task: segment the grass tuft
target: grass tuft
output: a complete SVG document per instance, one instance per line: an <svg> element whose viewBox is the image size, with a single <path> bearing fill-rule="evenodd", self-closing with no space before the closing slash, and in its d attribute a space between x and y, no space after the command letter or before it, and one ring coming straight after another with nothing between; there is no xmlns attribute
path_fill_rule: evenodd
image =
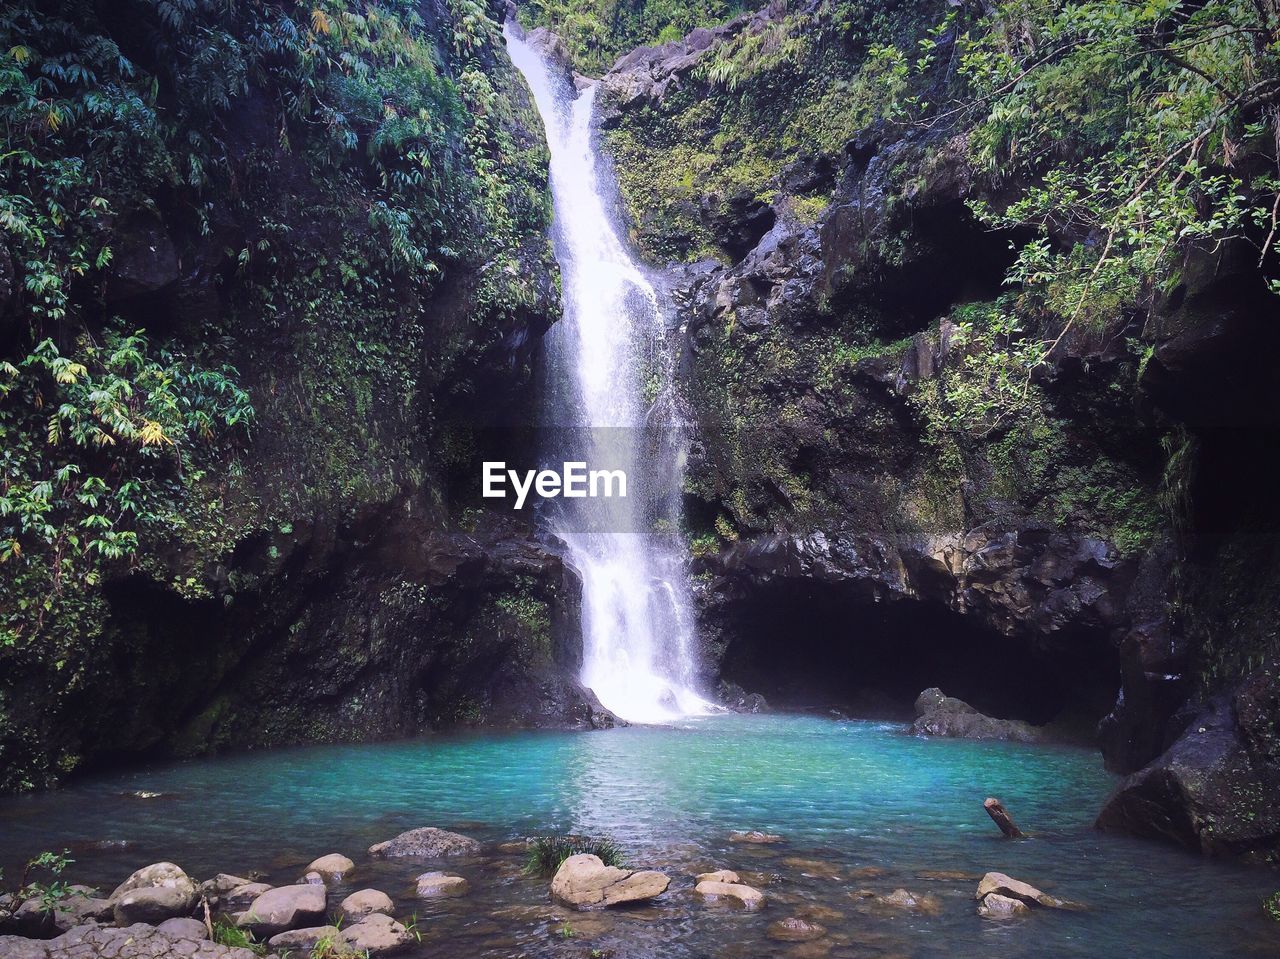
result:
<svg viewBox="0 0 1280 959"><path fill-rule="evenodd" d="M531 843L525 868L526 874L547 877L552 877L566 859L576 854L591 854L600 858L605 865L620 866L623 862L622 852L614 840L604 837L562 836L537 837Z"/></svg>

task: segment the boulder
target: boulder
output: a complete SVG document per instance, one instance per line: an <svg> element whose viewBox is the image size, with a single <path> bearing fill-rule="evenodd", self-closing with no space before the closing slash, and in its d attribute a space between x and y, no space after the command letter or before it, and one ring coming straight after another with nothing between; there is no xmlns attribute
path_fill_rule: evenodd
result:
<svg viewBox="0 0 1280 959"><path fill-rule="evenodd" d="M747 909L753 911L763 907L766 901L765 896L759 891L742 883L704 880L698 882L695 888L695 893L709 899L734 899Z"/></svg>
<svg viewBox="0 0 1280 959"><path fill-rule="evenodd" d="M325 885L326 881L324 877L319 872L309 871L298 881L302 884Z"/></svg>
<svg viewBox="0 0 1280 959"><path fill-rule="evenodd" d="M273 888L257 897L236 924L249 929L261 938L269 937L288 930L318 925L324 918L327 904L324 886L312 884L300 884Z"/></svg>
<svg viewBox="0 0 1280 959"><path fill-rule="evenodd" d="M789 917L773 922L767 927L766 934L770 939L787 942L805 942L820 938L826 934L826 928L819 924L797 917Z"/></svg>
<svg viewBox="0 0 1280 959"><path fill-rule="evenodd" d="M319 874L325 882L338 882L355 867L353 861L340 854L332 853L315 859L307 868L308 873L314 872Z"/></svg>
<svg viewBox="0 0 1280 959"><path fill-rule="evenodd" d="M204 923L194 918L173 918L164 921L157 926L157 930L174 939L202 941L209 939L209 932Z"/></svg>
<svg viewBox="0 0 1280 959"><path fill-rule="evenodd" d="M75 927L90 922L110 922L113 917L113 905L110 900L98 898L93 894L97 891L84 886L74 885L68 888L68 895L47 908L44 900L37 898L29 899L18 906L6 925L20 935L43 938L66 932Z"/></svg>
<svg viewBox="0 0 1280 959"><path fill-rule="evenodd" d="M1015 918L1028 914L1030 909L1026 903L1019 899L1008 897L994 892L984 897L978 907L978 915L984 918L996 920L1006 920Z"/></svg>
<svg viewBox="0 0 1280 959"><path fill-rule="evenodd" d="M1120 783L1097 817L1098 828L1170 841L1210 856L1239 858L1258 863L1274 863L1280 856L1280 803L1259 798L1280 795L1280 663L1268 662L1246 677L1233 692L1215 698L1199 712L1167 751Z"/></svg>
<svg viewBox="0 0 1280 959"><path fill-rule="evenodd" d="M589 910L646 901L663 893L669 884L668 876L656 871L631 871L617 867L605 865L599 857L589 854L579 854L567 858L556 873L551 886L551 897L557 903L578 910Z"/></svg>
<svg viewBox="0 0 1280 959"><path fill-rule="evenodd" d="M1031 743L1041 741L1043 737L1039 729L1023 721L998 719L984 715L964 701L944 695L937 687L923 690L915 702L916 718L909 730L913 735L986 740L1002 740Z"/></svg>
<svg viewBox="0 0 1280 959"><path fill-rule="evenodd" d="M984 900L992 894L1015 899L1030 905L1038 905L1050 908L1080 910L1084 908L1081 904L1055 897L1045 893L1030 884L1013 878L998 872L988 872L982 877L974 897L979 900Z"/></svg>
<svg viewBox="0 0 1280 959"><path fill-rule="evenodd" d="M423 899L457 897L465 895L469 890L469 884L465 878L440 872L427 872L416 877L416 896Z"/></svg>
<svg viewBox="0 0 1280 959"><path fill-rule="evenodd" d="M423 827L404 832L389 840L374 845L369 848L370 855L387 858L441 858L459 855L472 855L478 853L481 847L477 841L462 835L433 827Z"/></svg>
<svg viewBox="0 0 1280 959"><path fill-rule="evenodd" d="M221 873L200 884L200 894L214 907L220 906L224 899L235 889L249 885L252 880L229 874Z"/></svg>
<svg viewBox="0 0 1280 959"><path fill-rule="evenodd" d="M375 956L390 954L406 949L415 942L415 937L405 926L386 915L376 913L370 915L361 921L340 931L340 939L359 955Z"/></svg>
<svg viewBox="0 0 1280 959"><path fill-rule="evenodd" d="M239 911L249 908L258 897L275 887L266 883L256 882L250 882L240 886L236 887L221 898L221 906L228 911Z"/></svg>
<svg viewBox="0 0 1280 959"><path fill-rule="evenodd" d="M331 925L326 925L285 931L272 936L268 941L268 946L276 952L304 956L309 956L320 942L336 943L341 941L339 928Z"/></svg>
<svg viewBox="0 0 1280 959"><path fill-rule="evenodd" d="M109 898L111 903L116 924L123 927L141 922L155 925L167 919L191 915L198 897L197 887L181 868L170 862L159 862L137 870L115 889Z"/></svg>
<svg viewBox="0 0 1280 959"><path fill-rule="evenodd" d="M381 913L390 914L394 908L394 902L384 893L375 889L364 889L353 893L346 897L340 905L343 920L348 923L358 922L369 915L375 913Z"/></svg>

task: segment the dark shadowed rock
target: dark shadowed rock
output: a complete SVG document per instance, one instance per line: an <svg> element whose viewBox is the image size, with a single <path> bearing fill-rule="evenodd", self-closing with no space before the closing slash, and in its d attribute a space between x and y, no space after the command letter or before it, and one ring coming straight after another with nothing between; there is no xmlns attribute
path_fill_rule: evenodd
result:
<svg viewBox="0 0 1280 959"><path fill-rule="evenodd" d="M977 739L981 740L990 739L1031 743L1040 741L1042 734L1034 727L1024 721L998 719L984 715L962 700L945 696L937 687L922 691L915 704L917 717L909 731L914 735Z"/></svg>
<svg viewBox="0 0 1280 959"><path fill-rule="evenodd" d="M1273 800L1280 792L1280 667L1275 662L1259 668L1230 695L1218 696L1190 725L1174 745L1152 763L1125 779L1110 797L1096 820L1099 828L1164 839L1212 855L1236 856L1259 861L1273 861L1280 852L1280 805Z"/></svg>

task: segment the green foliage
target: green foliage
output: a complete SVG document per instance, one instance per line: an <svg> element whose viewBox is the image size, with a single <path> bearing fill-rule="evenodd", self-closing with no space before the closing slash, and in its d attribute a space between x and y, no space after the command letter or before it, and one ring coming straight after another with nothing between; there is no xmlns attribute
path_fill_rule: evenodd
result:
<svg viewBox="0 0 1280 959"><path fill-rule="evenodd" d="M0 645L15 645L38 634L64 592L91 590L102 582L104 565L135 558L140 528L163 521L172 498L200 476L215 438L246 427L254 417L247 394L236 385L231 367L202 368L174 351L152 349L142 332L126 335L108 327L98 342L84 334L69 357L50 339L42 340L18 365L0 362L0 435L7 439L0 457L0 560L6 574L0 581Z"/></svg>
<svg viewBox="0 0 1280 959"><path fill-rule="evenodd" d="M691 260L706 257L727 258L727 252L718 248L711 220L729 198L744 196L771 204L783 200L782 212L806 224L816 221L831 196L824 186L784 200L776 182L782 169L798 159L824 157L839 163L846 143L871 122L901 112L902 106L885 90L905 85L907 74L893 62L889 39L914 38L925 29L920 9L903 3L873 5L854 0L830 0L769 22L760 30L744 29L708 49L661 106L628 107L606 134L609 147L616 156L621 191L637 227L633 240L654 260Z"/></svg>
<svg viewBox="0 0 1280 959"><path fill-rule="evenodd" d="M112 682L128 637L104 600L106 583L133 575L187 597L231 604L261 576L231 562L236 547L261 534L268 570L283 561L295 519L330 521L427 483L429 438L440 406L466 394L468 373L533 309L542 310L552 262L544 236L549 219L545 147L531 136L513 72L502 67L499 32L483 4L460 0L438 19L408 0L371 3L145 0L109 10L88 0L18 0L0 14L0 290L12 261L16 289L0 309L0 789L39 785L71 770L79 759L75 743L54 750L43 739L75 722L45 727L13 716L44 717ZM147 248L179 266L162 290L138 296L115 288ZM456 313L427 305L447 279L462 293Z"/></svg>
<svg viewBox="0 0 1280 959"><path fill-rule="evenodd" d="M574 855L585 854L596 855L606 866L621 866L624 860L621 850L612 839L601 837L597 838L578 836L535 837L531 842L525 867L526 874L544 877L552 877L566 859Z"/></svg>
<svg viewBox="0 0 1280 959"><path fill-rule="evenodd" d="M257 955L262 956L267 954L267 944L257 942L249 932L235 925L229 918L220 916L213 923L212 930L213 934L212 941L217 944L231 948L246 949Z"/></svg>
<svg viewBox="0 0 1280 959"><path fill-rule="evenodd" d="M659 44L680 39L697 26L711 26L729 19L754 5L740 0L694 0L687 2L672 0L532 0L519 9L521 17L528 26L548 26L562 36L566 43L576 69L587 74L597 74L606 70L617 57L638 46Z"/></svg>
<svg viewBox="0 0 1280 959"><path fill-rule="evenodd" d="M1263 900L1263 910L1268 917L1277 922L1280 922L1280 892L1276 892Z"/></svg>
<svg viewBox="0 0 1280 959"><path fill-rule="evenodd" d="M13 902L19 904L35 899L40 901L42 912L48 914L59 908L59 904L75 894L61 875L75 861L69 858L70 850L64 850L60 853L45 851L28 861L25 865L17 886L8 892ZM4 875L0 870L0 881Z"/></svg>
<svg viewBox="0 0 1280 959"><path fill-rule="evenodd" d="M998 207L977 200L973 208L990 226L1032 229L1039 235L1023 245L1008 280L1023 289L1020 311L1051 333L1044 339L1047 357L1072 327L1105 323L1125 307L1150 306L1160 292L1176 285L1179 258L1189 245L1216 246L1235 240L1256 244L1261 265L1274 248L1280 192L1274 149L1280 107L1280 20L1268 6L1244 0L1166 0L1145 4L1015 0L956 25L957 78L950 103L911 102L903 105L915 123L968 128L968 150L973 163L996 181L1022 177L1030 183L1011 202ZM928 61L912 71L922 75L933 67Z"/></svg>

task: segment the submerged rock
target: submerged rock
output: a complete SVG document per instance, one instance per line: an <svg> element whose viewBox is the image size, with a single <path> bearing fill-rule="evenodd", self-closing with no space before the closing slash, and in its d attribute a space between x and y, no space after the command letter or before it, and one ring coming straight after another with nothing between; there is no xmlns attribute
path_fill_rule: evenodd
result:
<svg viewBox="0 0 1280 959"><path fill-rule="evenodd" d="M976 739L982 740L991 739L1031 743L1038 742L1043 738L1040 730L1023 721L998 719L984 715L962 700L947 696L935 687L921 692L915 703L916 718L909 730L913 735Z"/></svg>
<svg viewBox="0 0 1280 959"><path fill-rule="evenodd" d="M931 894L920 894L912 892L904 888L899 888L888 894L875 896L872 902L875 909L883 911L911 912L929 915L936 915L941 912L941 904L937 897Z"/></svg>
<svg viewBox="0 0 1280 959"><path fill-rule="evenodd" d="M465 878L440 872L427 872L416 877L416 895L422 899L459 897L465 895L469 892L469 883Z"/></svg>
<svg viewBox="0 0 1280 959"><path fill-rule="evenodd" d="M370 855L388 858L441 858L459 855L470 855L479 853L481 847L479 842L463 835L432 827L422 827L404 832L389 840L374 845L369 848Z"/></svg>
<svg viewBox="0 0 1280 959"><path fill-rule="evenodd" d="M994 892L984 897L978 907L978 915L984 918L996 920L1007 920L1028 914L1031 910L1026 903L1019 899L1008 897Z"/></svg>
<svg viewBox="0 0 1280 959"><path fill-rule="evenodd" d="M579 854L567 858L556 873L551 886L551 898L557 903L578 910L596 909L646 901L666 892L670 880L665 874L655 871L631 871L617 867L605 865L599 857L589 854Z"/></svg>
<svg viewBox="0 0 1280 959"><path fill-rule="evenodd" d="M785 842L783 836L756 830L740 831L731 832L728 838L731 843L759 844L775 844Z"/></svg>
<svg viewBox="0 0 1280 959"><path fill-rule="evenodd" d="M805 942L817 939L825 935L827 930L823 925L797 917L789 917L773 922L767 927L766 934L770 939L787 942Z"/></svg>
<svg viewBox="0 0 1280 959"><path fill-rule="evenodd" d="M700 880L695 887L695 893L705 898L712 899L731 899L735 900L748 910L755 910L764 907L767 898L758 890L744 884L728 881Z"/></svg>

